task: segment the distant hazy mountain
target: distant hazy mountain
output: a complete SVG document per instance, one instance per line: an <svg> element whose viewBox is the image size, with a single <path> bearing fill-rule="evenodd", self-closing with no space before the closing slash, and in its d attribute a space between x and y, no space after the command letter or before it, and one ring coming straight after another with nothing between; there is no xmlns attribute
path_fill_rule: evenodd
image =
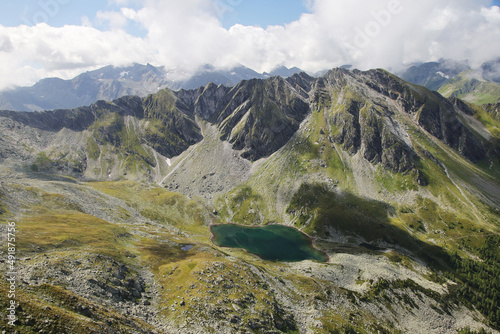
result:
<svg viewBox="0 0 500 334"><path fill-rule="evenodd" d="M192 75L185 78L174 81L168 88L175 90L182 89L194 89L208 84L209 83L213 83L217 85L222 84L226 86L233 86L243 80L247 80L255 78L261 79L266 77L262 74L260 74L251 69L241 65L230 69L217 69L209 64L202 67Z"/></svg>
<svg viewBox="0 0 500 334"><path fill-rule="evenodd" d="M484 63L481 68L482 69L483 77L488 80L493 81L500 84L500 58L497 58L497 59Z"/></svg>
<svg viewBox="0 0 500 334"><path fill-rule="evenodd" d="M243 66L239 66L229 69L218 69L206 64L193 74L186 73L178 70L168 70L163 67L156 67L150 64L144 65L135 63L131 66L121 67L107 66L103 68L81 74L70 80L65 80L58 78L49 78L41 80L31 87L18 87L0 92L0 109L6 110L33 111L74 108L79 106L91 104L99 100L105 100L110 101L123 96L134 95L143 97L165 88L176 90L183 89L194 89L205 85L211 82L217 85L222 84L228 86L235 86L239 81L257 78L262 79L270 76L279 75L283 77L287 77L299 72L298 68L289 69L281 66L269 74L260 74L249 68Z"/></svg>
<svg viewBox="0 0 500 334"><path fill-rule="evenodd" d="M412 83L424 86L429 89L437 91L446 97L455 97L479 105L489 103L498 103L500 94L500 59L484 63L480 68L473 69L465 62L458 62L450 60L442 60L438 62L432 62L413 65L400 75L405 80Z"/></svg>
<svg viewBox="0 0 500 334"><path fill-rule="evenodd" d="M471 69L465 62L458 62L450 60L443 60L438 62L432 62L416 64L412 66L402 73L400 73L400 77L409 82L420 85L432 90L437 90L455 76L462 72Z"/></svg>
<svg viewBox="0 0 500 334"><path fill-rule="evenodd" d="M70 80L64 80L57 78L50 78L41 80L31 87L20 87L0 92L0 109L31 111L53 109L73 108L93 103L99 100L112 100L125 95L138 95L143 96L169 86L172 82L163 68L158 68L151 65L134 64L128 67L119 67L107 66L103 68L81 74Z"/></svg>
<svg viewBox="0 0 500 334"><path fill-rule="evenodd" d="M286 78L301 72L301 69L300 69L296 67L290 68L290 69L284 66L279 66L269 73L265 72L264 75L268 77L279 76Z"/></svg>

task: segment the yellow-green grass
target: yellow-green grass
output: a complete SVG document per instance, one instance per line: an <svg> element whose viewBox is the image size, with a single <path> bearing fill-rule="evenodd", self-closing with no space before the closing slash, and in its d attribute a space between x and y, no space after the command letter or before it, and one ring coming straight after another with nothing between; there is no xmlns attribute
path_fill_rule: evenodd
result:
<svg viewBox="0 0 500 334"><path fill-rule="evenodd" d="M420 156L420 168L423 172L428 180L429 185L425 189L429 191L439 202L441 208L446 208L447 211L451 211L460 217L474 222L478 228L492 229L493 225L491 223L499 219L497 215L487 213L490 211L488 206L481 202L475 194L469 192L469 188L476 188L480 191L484 191L480 188L489 183L493 186L500 186L494 175L498 173L488 168L480 168L482 165L475 165L461 157L457 153L441 144L436 141L432 141L415 128L410 129L414 139L414 144ZM429 158L425 156L424 151L428 151L442 163L441 167Z"/></svg>
<svg viewBox="0 0 500 334"><path fill-rule="evenodd" d="M418 191L419 186L413 173L406 174L398 173L394 173L385 169L379 165L376 171L375 176L378 186L382 189L394 194L407 192L408 191Z"/></svg>
<svg viewBox="0 0 500 334"><path fill-rule="evenodd" d="M157 280L162 287L162 297L165 303L161 314L173 319L180 315L186 321L186 315L192 319L201 318L213 319L213 315L208 314L210 307L205 306L221 305L225 310L225 318L233 314L241 317L243 322L253 314L264 314L273 312L272 306L274 299L268 285L262 282L259 277L247 268L245 263L236 264L212 253L202 252L193 249L187 257L178 261L164 264L159 267L157 274ZM241 309L233 305L236 301L251 295L254 301ZM225 288L223 284L230 284L232 288ZM248 311L245 307L249 307L253 311ZM181 305L184 300L185 305Z"/></svg>
<svg viewBox="0 0 500 334"><path fill-rule="evenodd" d="M8 210L6 206L2 201L2 197L0 193L0 223L5 222L7 222L10 216L9 210Z"/></svg>
<svg viewBox="0 0 500 334"><path fill-rule="evenodd" d="M126 251L126 244L130 240L131 236L125 228L105 221L96 217L86 214L78 212L65 211L67 212L47 213L23 217L17 222L18 234L18 246L20 250L31 251L47 251L57 249L81 249L117 257Z"/></svg>
<svg viewBox="0 0 500 334"><path fill-rule="evenodd" d="M308 156L303 156L302 159L314 159L320 158L326 162L326 172L328 176L342 184L347 186L349 184L350 174L347 166L339 155L337 150L341 149L341 145L331 143L328 137L333 137L339 129L333 124L327 120L327 111L323 108L312 115L312 124L316 125L311 130L309 141L317 144L312 147L314 148L309 147L309 149L304 151L311 155ZM310 166L306 166L306 170L310 171Z"/></svg>
<svg viewBox="0 0 500 334"><path fill-rule="evenodd" d="M132 181L121 181L117 182L91 182L87 184L104 193L122 200L132 207L136 209L145 217L157 222L168 224L184 229L188 227L198 227L210 225L215 219L204 205L181 194L168 191L166 189L151 185Z"/></svg>
<svg viewBox="0 0 500 334"><path fill-rule="evenodd" d="M337 181L345 188L351 184L351 174L347 166L337 152L338 144L333 145L328 141L325 116L323 110L313 113L310 123L315 125L310 130L295 136L284 146L282 154L271 156L248 181L238 186L228 193L216 199L216 206L220 212L220 216L235 223L253 225L270 223L268 222L279 223L283 221L283 212L276 212L277 192L291 191L294 183L297 179L305 178L309 175L316 173L322 173ZM319 165L319 161L325 162L326 168Z"/></svg>
<svg viewBox="0 0 500 334"><path fill-rule="evenodd" d="M181 249L184 244L193 244L183 238L174 242L171 241L173 235L161 234L157 234L154 239L150 237L145 237L137 240L134 244L141 257L141 261L149 266L153 272L157 273L160 267L164 265L176 262L191 256L196 252L193 250L185 251Z"/></svg>
<svg viewBox="0 0 500 334"><path fill-rule="evenodd" d="M263 223L262 218L268 209L263 197L256 192L253 188L247 185L243 185L238 187L234 190L226 195L227 199L224 206L221 209L220 215L231 222L248 225L258 225ZM229 215L231 211L232 215Z"/></svg>
<svg viewBox="0 0 500 334"><path fill-rule="evenodd" d="M475 222L461 216L455 212L443 209L436 203L428 199L418 198L416 204L413 208L405 207L400 207L397 218L392 219L394 224L399 224L417 238L423 241L436 243L441 247L450 251L458 251L464 247L466 249L479 247L484 241L485 237L491 233Z"/></svg>
<svg viewBox="0 0 500 334"><path fill-rule="evenodd" d="M447 84L439 88L438 92L447 97L453 96L478 105L490 103L498 103L500 100L500 87L497 83L485 81L481 81L467 78L467 77L460 76L451 83Z"/></svg>
<svg viewBox="0 0 500 334"><path fill-rule="evenodd" d="M331 310L323 311L323 316L317 319L322 323L322 327L315 330L314 334L334 334L357 333L361 334L380 333L392 333L396 334L402 332L394 328L394 325L389 322L383 322L367 312L360 311L360 310L343 315L339 315Z"/></svg>
<svg viewBox="0 0 500 334"><path fill-rule="evenodd" d="M475 106L470 106L473 107L476 112L473 116L482 123L490 132L495 138L500 139L500 120L492 115L492 114L485 111L483 107Z"/></svg>

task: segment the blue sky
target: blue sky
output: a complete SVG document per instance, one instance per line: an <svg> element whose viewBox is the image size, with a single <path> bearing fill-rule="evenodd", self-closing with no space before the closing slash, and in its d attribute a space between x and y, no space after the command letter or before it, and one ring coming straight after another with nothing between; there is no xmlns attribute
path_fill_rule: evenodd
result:
<svg viewBox="0 0 500 334"><path fill-rule="evenodd" d="M98 10L106 9L106 1L92 0L83 1L67 0L40 0L4 0L2 4L2 10L0 13L0 24L7 26L17 26L21 24L33 25L42 21L52 26L59 27L68 24L80 25L82 16L94 17Z"/></svg>
<svg viewBox="0 0 500 334"><path fill-rule="evenodd" d="M81 25L83 16L94 22L97 11L117 11L122 7L110 1L101 0L3 0L2 7L0 13L0 24L4 26L17 26L22 24L33 25L37 23L44 22L54 27L61 27L65 25ZM298 20L302 13L309 12L302 0L214 0L215 9L225 13L221 17L221 21L224 27L228 28L237 23L244 25L266 27L270 25L283 25ZM141 31L133 26L129 26L126 30L135 35L142 35ZM138 9L138 3L130 2L126 6ZM96 23L96 28L106 29L106 26L100 26Z"/></svg>
<svg viewBox="0 0 500 334"><path fill-rule="evenodd" d="M24 24L30 26L43 22L54 27L61 27L65 25L82 25L84 18L88 18L91 21L95 21L97 12L100 11L118 11L121 6L114 4L110 1L102 0L4 0L0 14L0 24L6 26L18 26ZM141 35L142 32L136 27L131 25L127 30L134 35ZM104 25L94 23L95 27L104 30L108 28ZM127 6L138 9L138 6L132 2Z"/></svg>
<svg viewBox="0 0 500 334"><path fill-rule="evenodd" d="M237 23L244 25L257 25L263 27L270 25L283 25L298 20L303 12L309 12L302 0L234 0L235 6L227 6L232 9L225 14L222 21L225 27L227 28Z"/></svg>
<svg viewBox="0 0 500 334"><path fill-rule="evenodd" d="M23 24L32 25L43 21L51 26L58 27L65 25L82 25L82 16L94 21L97 11L106 11L119 10L120 7L111 1L98 0L3 0L0 15L0 24L4 26L17 26ZM304 4L304 0L215 0L215 5L226 10L221 19L223 25L226 29L237 23L245 25L265 27L269 25L283 25L299 19L302 13L308 13L309 11ZM130 26L128 29L130 33L141 35L137 27ZM128 7L137 8L139 1L127 3ZM490 4L500 6L500 0L495 0ZM105 29L105 26L100 27L96 24L98 28Z"/></svg>

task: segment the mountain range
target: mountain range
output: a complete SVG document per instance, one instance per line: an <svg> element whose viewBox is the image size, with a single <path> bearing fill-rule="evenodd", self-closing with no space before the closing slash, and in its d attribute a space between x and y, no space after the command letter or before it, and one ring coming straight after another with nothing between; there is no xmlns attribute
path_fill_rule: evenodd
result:
<svg viewBox="0 0 500 334"><path fill-rule="evenodd" d="M243 66L238 66L228 69L217 69L210 65L206 65L191 73L176 69L168 70L163 67L156 67L150 64L144 65L136 63L130 66L122 67L107 66L96 70L83 73L70 80L65 80L58 78L51 78L43 79L30 87L17 87L0 92L0 110L35 111L74 108L94 103L99 100L111 101L120 97L130 95L137 95L142 97L165 88L176 90L183 89L194 89L210 83L221 84L232 86L243 80L255 78L265 78L277 75L287 77L299 72L298 68L289 69L283 66L277 68L271 72L261 74Z"/></svg>
<svg viewBox="0 0 500 334"><path fill-rule="evenodd" d="M0 110L36 111L74 108L94 103L100 100L111 101L120 97L131 95L143 97L165 88L176 90L184 89L191 90L211 83L233 86L241 81L255 78L264 79L275 76L286 78L302 71L296 67L290 68L279 66L269 73L260 73L241 65L229 69L215 68L210 65L202 66L193 72L154 66L150 64L144 65L136 63L130 66L119 67L109 66L83 73L70 80L55 78L43 79L30 87L14 87L0 92ZM500 60L485 62L480 68L472 69L467 61L440 60L436 62L414 64L398 74L407 81L439 92L446 97L457 97L476 104L493 103L498 102L498 92L500 88ZM327 72L321 71L312 75L317 78Z"/></svg>
<svg viewBox="0 0 500 334"><path fill-rule="evenodd" d="M36 112L0 111L0 235L5 238L9 221L17 225L18 330L22 332L226 333L472 333L500 330L500 227L500 103L478 105L413 84L381 69L365 71L336 68L317 78L302 72L286 77L253 78L230 85L211 83L191 89L162 89L146 96L126 96L75 108ZM313 260L290 262L264 260L242 249L215 246L209 226L228 223L255 226L279 224L297 229L314 238L314 246L328 255L327 263ZM426 74L413 70L414 78L436 84L435 70L456 78L463 70L433 67ZM7 295L10 286L2 280L0 293ZM7 309L8 299L0 299L1 309ZM0 270L6 272L8 263L0 261Z"/></svg>

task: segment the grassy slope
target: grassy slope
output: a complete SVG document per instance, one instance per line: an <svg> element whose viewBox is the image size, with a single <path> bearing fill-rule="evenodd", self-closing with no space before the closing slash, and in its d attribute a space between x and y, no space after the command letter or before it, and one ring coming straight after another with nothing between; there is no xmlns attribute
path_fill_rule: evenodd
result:
<svg viewBox="0 0 500 334"><path fill-rule="evenodd" d="M23 266L32 263L30 257L37 259L44 254L53 271L68 267L66 259L78 260L82 257L89 258L94 254L136 270L145 265L152 268L184 258L186 252L182 251L179 246L173 246L162 241L177 240L172 245L185 241L183 237L172 233L172 229L151 228L146 225L131 226L124 222L130 220L131 214L121 207L109 207L114 218L114 224L83 212L82 207L61 194L46 192L40 188L23 187L25 192L23 203L24 208L21 216L7 216L6 212L2 214L2 218L16 221L18 240L17 245L18 259L28 257ZM55 278L48 276L48 284L34 286L18 285L16 300L21 304L18 314L21 320L17 328L22 334L40 330L64 333L98 332L117 331L128 332L132 331L147 332L154 328L140 320L125 316L120 313L98 305L94 301L77 296L68 290ZM120 183L93 183L88 185L127 199L131 205L159 223L166 225L191 225L193 230L202 231L205 242L208 241L208 230L206 226L209 215L203 207L179 194L173 194L160 188L151 187L131 182ZM0 290L5 291L7 286L4 281L0 286ZM145 232L149 234L150 238L142 236ZM48 274L41 271L40 278ZM147 206L141 207L136 201ZM65 186L71 189L71 183Z"/></svg>
<svg viewBox="0 0 500 334"><path fill-rule="evenodd" d="M126 98L111 102L103 102L92 106L96 119L85 128L74 131L63 129L55 133L44 133L50 140L46 143L42 140L30 143L25 149L38 152L29 165L32 171L78 175L84 174L86 178L92 180L123 179L155 181L167 166L164 157L170 157L180 154L188 147L201 139L201 135L195 122L188 113L185 106L179 105L174 93L168 90L164 90L150 96L143 100L143 107L138 101L126 102ZM74 111L67 111L69 116Z"/></svg>
<svg viewBox="0 0 500 334"><path fill-rule="evenodd" d="M453 79L450 82L439 88L439 93L446 97L456 97L475 104L480 105L490 103L496 103L500 102L500 86L496 83L474 78L472 73L468 72L463 72Z"/></svg>
<svg viewBox="0 0 500 334"><path fill-rule="evenodd" d="M114 224L83 212L80 206L59 194L45 192L40 188L26 187L26 210L20 217L16 217L19 237L18 253L34 259L34 265L41 255L53 270L65 269L68 260L104 256L104 271L110 260L113 264L112 271L119 265L125 265L132 270L138 270L144 266L153 272L161 289L160 316L180 325L189 321L197 321L200 316L211 322L215 332L219 318L213 316L213 307L205 305L226 305L228 300L235 300L232 308L231 303L224 308L224 316L239 316L240 322L245 324L256 319L255 314L261 314L258 319L267 321L266 326L276 326L293 332L295 325L282 310L275 309L275 296L256 274L252 273L245 263L238 266L211 247L208 224L217 221L202 205L179 194L171 193L161 188L129 181L119 182L98 182L84 184L123 201L146 219L151 219L155 224L126 224L132 214L121 207L109 206L115 219ZM56 279L47 276L48 283L31 286L20 284L16 300L21 304L17 314L21 320L17 328L22 333L31 333L40 330L63 333L95 333L116 331L127 332L147 332L153 328L142 321L131 317L126 317L111 308L98 305L95 300L79 297L69 290ZM204 272L220 271L217 277L223 278L216 285ZM235 250L234 254L257 263L256 259L240 251ZM218 284L222 281L235 283L234 288L228 289ZM181 250L182 244L191 244L195 247L188 251ZM288 322L272 325L276 319L288 319ZM0 291L6 292L7 285L1 282ZM187 307L178 307L185 297ZM43 279L48 273L41 271L38 276ZM29 258L22 266L31 263ZM2 318L1 326L7 326Z"/></svg>

